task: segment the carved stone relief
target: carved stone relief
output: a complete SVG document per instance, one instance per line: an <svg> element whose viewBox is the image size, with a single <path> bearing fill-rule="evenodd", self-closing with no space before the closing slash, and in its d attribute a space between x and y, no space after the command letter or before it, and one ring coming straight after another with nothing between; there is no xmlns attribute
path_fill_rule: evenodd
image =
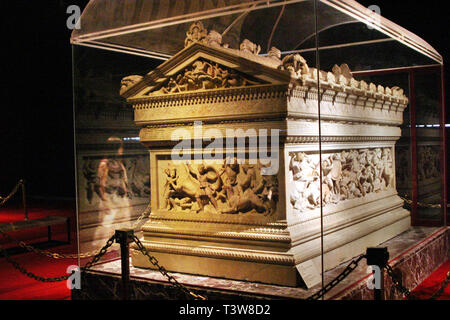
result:
<svg viewBox="0 0 450 320"><path fill-rule="evenodd" d="M292 54L284 57L281 62L280 66L278 67L280 70L284 70L289 71L292 77L297 78L301 77L304 74L309 74L309 68L306 61L301 55L297 54Z"/></svg>
<svg viewBox="0 0 450 320"><path fill-rule="evenodd" d="M150 92L149 96L156 95L161 95L191 91L212 89L223 88L242 87L262 84L262 82L244 75L236 71L228 69L201 59L198 59L176 76L172 77L157 90Z"/></svg>
<svg viewBox="0 0 450 320"><path fill-rule="evenodd" d="M144 198L149 198L150 194L150 178L148 157L143 156L105 157L101 159L86 157L83 159L82 170L83 177L85 181L84 190L81 194L82 203L106 202L108 197L113 198L127 198L131 199L135 197Z"/></svg>
<svg viewBox="0 0 450 320"><path fill-rule="evenodd" d="M199 22L195 22L191 25L186 33L185 46L186 47L194 43L198 42L207 44L207 31L204 26L202 22L198 21Z"/></svg>
<svg viewBox="0 0 450 320"><path fill-rule="evenodd" d="M128 88L132 86L136 83L143 79L143 76L137 75L129 75L131 76L124 77L121 81L120 94L121 94L127 90Z"/></svg>
<svg viewBox="0 0 450 320"><path fill-rule="evenodd" d="M399 190L407 187L412 181L411 177L410 154L410 148L403 146L396 146L395 150L396 160L396 177L397 187Z"/></svg>
<svg viewBox="0 0 450 320"><path fill-rule="evenodd" d="M366 196L367 194L379 192L394 187L394 174L393 161L391 148L377 148L375 149L346 150L336 153L325 155L322 159L322 201L324 206L331 203L336 204L343 201ZM318 155L309 154L301 152L291 152L289 168L293 185L291 189L290 202L294 208L302 211L314 209L320 207L320 168Z"/></svg>
<svg viewBox="0 0 450 320"><path fill-rule="evenodd" d="M315 69L309 67L304 57L297 53L285 55L282 59L281 51L275 47L271 47L266 56L260 55L261 46L244 38L239 47L234 49L222 43L222 35L214 30L208 31L200 21L193 23L186 32L185 47L198 43L227 52L245 59L276 69L289 72L292 79L313 82L320 80L325 85L330 86L335 90L345 92L345 88L350 88L359 95L364 91L374 97L382 98L391 97L404 103L408 102L403 89L396 87L389 88L354 79L348 64L335 65L330 72ZM161 87L154 91L150 92L149 96L181 92L210 89L235 87L253 85L262 83L242 74L203 60L199 60L177 75L168 79ZM124 94L127 90L143 80L143 77L133 75L122 79L120 94Z"/></svg>
<svg viewBox="0 0 450 320"><path fill-rule="evenodd" d="M227 162L225 159L222 164L202 162L201 164L181 162L177 164L169 163L167 167L163 169L165 180L164 188L162 192L162 199L161 208L173 212L202 212L228 214L250 213L254 212L266 215L274 213L278 199L278 181L276 176L262 175L260 170L264 167L260 164L239 164L236 160Z"/></svg>
<svg viewBox="0 0 450 320"><path fill-rule="evenodd" d="M418 180L421 181L430 179L440 177L440 146L418 146L417 154L418 164L417 162L418 172Z"/></svg>

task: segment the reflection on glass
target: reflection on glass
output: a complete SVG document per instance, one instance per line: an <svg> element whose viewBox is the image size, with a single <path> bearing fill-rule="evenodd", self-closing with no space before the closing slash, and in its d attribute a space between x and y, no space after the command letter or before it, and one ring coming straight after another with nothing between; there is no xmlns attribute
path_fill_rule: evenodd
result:
<svg viewBox="0 0 450 320"><path fill-rule="evenodd" d="M438 89L439 85L439 78L437 74L425 74L415 73L416 114L417 146L417 172L418 194L418 219L440 220L441 216L441 208L430 205L441 203L441 179L440 144L439 93Z"/></svg>

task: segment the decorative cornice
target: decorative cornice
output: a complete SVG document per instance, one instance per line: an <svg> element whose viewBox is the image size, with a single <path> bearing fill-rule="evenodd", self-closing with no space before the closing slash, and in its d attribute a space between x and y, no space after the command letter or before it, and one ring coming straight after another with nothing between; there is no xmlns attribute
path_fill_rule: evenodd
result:
<svg viewBox="0 0 450 320"><path fill-rule="evenodd" d="M154 225L148 222L142 229L144 236L150 235L153 233L163 233L165 236L186 238L184 236L197 237L218 238L239 240L272 242L277 243L290 243L291 239L288 232L285 230L281 230L265 228L254 229L246 232L220 231L206 231L178 228L176 229L164 226Z"/></svg>
<svg viewBox="0 0 450 320"><path fill-rule="evenodd" d="M217 218L205 214L187 215L184 216L178 215L175 217L170 211L168 214L160 213L152 213L150 217L150 221L183 222L208 223L212 223L224 225L232 225L247 226L250 228L258 227L262 227L265 229L258 229L261 230L267 230L280 229L284 230L287 226L287 222L273 221L271 223L270 219L256 215L251 217L247 215L248 219L234 219L230 216ZM259 219L255 219L256 216Z"/></svg>
<svg viewBox="0 0 450 320"><path fill-rule="evenodd" d="M152 252L197 256L210 258L234 260L259 263L283 265L290 266L295 266L295 260L292 254L273 252L269 253L262 251L246 249L242 249L228 248L224 249L216 248L194 247L186 245L172 244L165 243L163 244L150 242L144 239L142 242L145 248ZM132 250L137 251L137 246L132 244Z"/></svg>
<svg viewBox="0 0 450 320"><path fill-rule="evenodd" d="M287 85L255 85L257 86L218 89L214 90L206 90L189 92L175 93L156 96L152 96L130 99L130 102L135 110L139 110L155 108L172 107L204 104L223 103L239 101L249 101L259 99L272 99L285 98L287 95Z"/></svg>
<svg viewBox="0 0 450 320"><path fill-rule="evenodd" d="M395 136L327 136L323 135L320 140L322 142L357 142L380 141L395 141L399 138ZM319 136L287 136L285 142L288 143L315 143L319 142Z"/></svg>

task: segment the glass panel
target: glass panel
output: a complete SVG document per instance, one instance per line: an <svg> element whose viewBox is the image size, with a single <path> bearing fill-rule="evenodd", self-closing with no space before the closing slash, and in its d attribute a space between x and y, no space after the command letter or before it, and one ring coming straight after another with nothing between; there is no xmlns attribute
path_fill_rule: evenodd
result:
<svg viewBox="0 0 450 320"><path fill-rule="evenodd" d="M133 227L137 219L149 203L150 185L148 151L139 143L139 131L133 120L133 111L119 95L120 83L123 77L156 67L158 61L83 47L73 46L74 66L75 132L77 175L78 227L79 247L80 253L87 253L101 248L114 233L115 229ZM110 259L117 256L115 245L104 258ZM81 261L82 265L92 258Z"/></svg>
<svg viewBox="0 0 450 320"><path fill-rule="evenodd" d="M167 61L160 65L158 61L74 45L74 66L79 235L81 253L99 248L116 228L132 226L151 198L152 216L142 238L145 245L160 246L162 252L169 246L180 244L194 248L205 245L225 254L232 252L240 257L240 250L263 250L265 254L256 257L265 261L266 254L277 260L280 254L290 259L289 271L281 264L262 264L261 273L243 256L242 268L233 268L226 274L213 273L221 267L203 269L201 263L191 270L188 264L180 266L162 258L161 263L168 271L210 275L241 280L249 278L272 285L283 284L300 287L305 297L322 288L321 267L321 237L320 186L316 169L319 159L318 87L316 51L308 51L305 60L293 50L306 34L313 43L315 37L314 0L267 7L254 11L234 13L192 21L102 38L102 43L119 50L126 48L138 55L148 51L156 52ZM173 157L174 144L170 138L181 129L193 134L185 155L195 157L187 162ZM219 130L224 136L219 149L208 155L205 150L211 140L204 135ZM289 233L289 241L280 245L270 240L273 235ZM276 161L275 172L268 173L264 168L269 158ZM149 268L144 259L139 259L134 252L133 265ZM180 229L179 239L169 232L172 228ZM118 253L113 250L106 259L115 259ZM195 187L197 182L201 187L197 193L187 187ZM292 241L298 243L294 250L286 244ZM200 39L202 46L188 46ZM256 135L258 144L254 146L252 132ZM236 138L228 136L228 130L233 130ZM234 260L225 260L221 263L237 264ZM258 158L258 163L251 163L253 155ZM188 176L192 185L181 180ZM229 138L238 144L229 146ZM218 164L214 163L218 156L222 158ZM160 228L172 220L165 230ZM280 267L286 274L278 275Z"/></svg>
<svg viewBox="0 0 450 320"><path fill-rule="evenodd" d="M436 82L416 81L416 89L410 92L410 74L414 69L436 65L435 60L415 50L407 43L398 38L389 38L386 33L364 22L340 23L333 28L321 30L318 37L319 62L322 73L320 84L321 97L320 103L322 195L324 264L326 283L330 281L346 267L352 259L366 252L367 248L378 246L410 229L415 210L414 202L417 195L426 190L424 183L416 184L419 166L414 154L423 153L422 158L435 163L436 158L431 155L430 141L420 145L420 131L410 117L419 118L419 101L416 93L427 91L427 87L437 86ZM331 291L326 297L330 299L339 297L340 291L362 279L368 273L364 259L356 270L339 286ZM433 131L437 138L431 138L431 127L424 135L434 141L432 145L436 148L438 157L440 148L439 130ZM434 91L434 100L425 102L437 112L437 93ZM440 201L440 183L429 187L438 193L433 200ZM440 219L439 209L426 209L428 214ZM328 3L337 1L325 1L319 5L319 10ZM439 115L432 119L433 124L439 124ZM319 13L319 23L328 16ZM425 160L420 160L422 166L430 167ZM418 208L418 215L424 215L425 211ZM434 176L440 170L429 171ZM299 52L309 52L306 47Z"/></svg>
<svg viewBox="0 0 450 320"><path fill-rule="evenodd" d="M421 210L416 201L441 200L436 177L436 167L442 166L435 154L443 151L439 138L438 90L431 92L437 78L409 78L415 68L433 65L443 60L426 42L383 18L374 25L367 24L369 15L354 1L317 0L297 1L170 1L166 2L139 0L113 1L98 0L90 2L82 17L82 29L72 33L73 43L93 48L74 46L74 76L79 238L81 252L98 249L117 227L134 227L140 214L151 201L152 213L143 234L144 244L162 252L162 264L170 271L302 287L304 298L316 292L336 276L351 259L407 230L411 224L410 212L437 222L442 216L439 209ZM205 260L180 266L164 254L167 247L201 248L205 238L212 254L222 253L220 267L204 264ZM259 270L249 268L244 251L250 249L264 251L264 257L289 257L289 270L274 263ZM189 135L188 147L181 152L190 159L173 159L173 137L180 129ZM278 172L267 175L260 161L277 156ZM338 297L341 289L357 280L354 275L325 296L328 300ZM228 139L227 128L239 133L230 147L227 139L210 143L217 133ZM152 267L134 251L132 262L137 267ZM265 242L274 235L284 238L283 243ZM360 266L356 275L366 275L365 264ZM214 151L207 155L204 148L214 144ZM257 163L249 163L252 156L260 157ZM106 259L117 258L113 250ZM274 141L279 143L277 150L272 149ZM234 255L234 259L225 259L223 255ZM118 51L112 53L94 48Z"/></svg>
<svg viewBox="0 0 450 320"><path fill-rule="evenodd" d="M416 113L417 147L417 185L418 192L417 219L422 220L429 220L441 223L443 216L443 211L440 207L442 195L442 182L441 159L442 155L441 151L440 92L439 90L441 81L439 73L424 73L415 72L415 81Z"/></svg>

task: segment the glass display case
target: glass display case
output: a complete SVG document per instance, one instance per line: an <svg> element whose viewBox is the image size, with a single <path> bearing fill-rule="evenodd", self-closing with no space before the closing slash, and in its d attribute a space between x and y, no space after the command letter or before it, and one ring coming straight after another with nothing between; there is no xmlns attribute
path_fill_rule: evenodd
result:
<svg viewBox="0 0 450 320"><path fill-rule="evenodd" d="M73 31L71 41L73 45L78 237L80 253L100 249L118 228L133 228L144 246L169 272L267 285L288 287L296 297L304 297L323 288L345 264L364 253L367 247L378 246L419 226L436 227L447 225L445 129L445 112L443 94L443 61L441 55L422 39L352 0L155 1L147 0L91 0L81 15L80 28ZM134 269L148 271L155 268L135 245L131 245L131 259ZM114 261L119 256L115 244L103 260ZM337 298L342 292L336 290L325 295L326 299Z"/></svg>

